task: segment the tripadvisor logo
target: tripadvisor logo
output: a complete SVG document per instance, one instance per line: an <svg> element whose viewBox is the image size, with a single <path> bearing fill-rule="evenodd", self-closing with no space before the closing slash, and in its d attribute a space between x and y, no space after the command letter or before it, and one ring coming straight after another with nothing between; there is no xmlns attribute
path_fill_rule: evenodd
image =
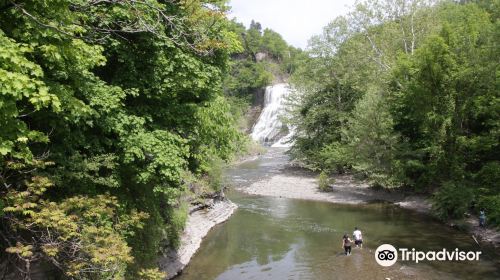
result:
<svg viewBox="0 0 500 280"><path fill-rule="evenodd" d="M411 250L406 248L399 248L399 251L393 246L389 244L383 244L378 247L375 252L375 259L379 265L387 267L395 264L398 260L405 261L412 261L416 263L426 260L431 261L479 261L479 257L482 252L480 251L462 251L457 248L451 251L444 249L437 251L416 251L413 247Z"/></svg>
<svg viewBox="0 0 500 280"><path fill-rule="evenodd" d="M395 247L389 244L383 244L378 247L375 252L375 258L378 264L382 266L391 266L396 263L396 262L398 258L398 253Z"/></svg>

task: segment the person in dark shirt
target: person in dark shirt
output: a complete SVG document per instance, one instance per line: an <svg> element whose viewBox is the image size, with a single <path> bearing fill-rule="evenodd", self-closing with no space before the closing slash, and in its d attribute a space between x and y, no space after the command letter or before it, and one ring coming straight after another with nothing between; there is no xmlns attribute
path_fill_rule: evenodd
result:
<svg viewBox="0 0 500 280"><path fill-rule="evenodd" d="M351 245L352 241L347 234L344 234L343 238L342 247L344 248L346 256L351 254Z"/></svg>

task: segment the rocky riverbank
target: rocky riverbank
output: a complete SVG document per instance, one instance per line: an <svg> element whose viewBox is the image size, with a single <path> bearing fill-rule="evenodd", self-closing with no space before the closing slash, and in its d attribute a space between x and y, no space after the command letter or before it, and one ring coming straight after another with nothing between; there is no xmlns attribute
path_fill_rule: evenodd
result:
<svg viewBox="0 0 500 280"><path fill-rule="evenodd" d="M370 187L367 183L358 181L349 175L339 175L333 178L334 182L331 186L331 192L323 192L319 190L317 180L315 176L302 174L294 175L283 173L259 181L252 184L248 187L242 187L238 189L249 194L271 196L298 199L312 200L346 204L358 204L367 203L373 201L386 201L394 203L404 208L411 209L420 212L426 213L430 211L432 205L422 196L407 196L400 192L390 192L382 189L378 190Z"/></svg>
<svg viewBox="0 0 500 280"><path fill-rule="evenodd" d="M226 199L216 201L209 207L200 209L190 213L183 233L181 237L181 246L176 250L170 250L164 253L161 257L158 263L161 270L167 273L167 279L171 279L181 272L188 263L199 248L203 239L213 227L225 221L233 214L237 207L237 205Z"/></svg>

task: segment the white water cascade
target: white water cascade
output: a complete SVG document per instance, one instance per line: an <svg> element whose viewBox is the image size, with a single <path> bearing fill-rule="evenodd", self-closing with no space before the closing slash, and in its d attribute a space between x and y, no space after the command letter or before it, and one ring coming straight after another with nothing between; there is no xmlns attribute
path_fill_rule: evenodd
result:
<svg viewBox="0 0 500 280"><path fill-rule="evenodd" d="M285 113L285 104L286 98L290 95L291 91L288 84L280 83L266 88L264 99L264 107L257 121L252 130L251 136L254 140L266 145L270 145L274 147L287 147L291 145L290 143L286 143L293 135L293 129L289 128L289 132L287 136L282 137L282 129L284 125L279 118Z"/></svg>

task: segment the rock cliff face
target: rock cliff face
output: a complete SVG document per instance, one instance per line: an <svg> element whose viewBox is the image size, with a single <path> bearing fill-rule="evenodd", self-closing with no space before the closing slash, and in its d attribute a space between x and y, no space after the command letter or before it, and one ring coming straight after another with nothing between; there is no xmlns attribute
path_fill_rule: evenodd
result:
<svg viewBox="0 0 500 280"><path fill-rule="evenodd" d="M253 92L252 104L248 111L247 110L245 118L246 120L246 128L245 132L246 134L250 134L261 113L264 106L264 102L265 88L261 88L256 90L255 90L254 94Z"/></svg>
<svg viewBox="0 0 500 280"><path fill-rule="evenodd" d="M190 213L183 233L181 237L181 246L176 250L171 249L164 253L158 261L160 269L167 273L167 279L171 279L184 269L199 248L203 239L214 226L225 221L233 214L237 207L237 205L226 199L220 200L216 198L210 206Z"/></svg>
<svg viewBox="0 0 500 280"><path fill-rule="evenodd" d="M263 52L258 52L255 56L256 61L259 62L267 58L268 56L268 54Z"/></svg>

